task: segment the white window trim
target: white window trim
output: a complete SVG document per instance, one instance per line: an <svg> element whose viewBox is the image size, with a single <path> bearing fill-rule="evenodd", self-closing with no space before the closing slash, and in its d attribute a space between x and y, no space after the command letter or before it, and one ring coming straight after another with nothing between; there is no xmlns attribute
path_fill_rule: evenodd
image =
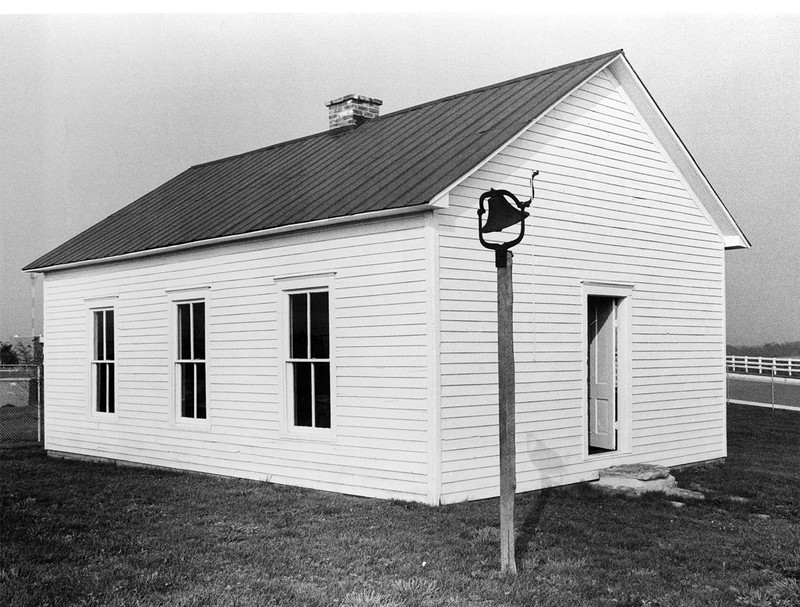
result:
<svg viewBox="0 0 800 607"><path fill-rule="evenodd" d="M280 432L283 437L328 442L335 440L337 432L336 379L336 338L335 287L334 282L335 272L309 275L275 277L274 281L278 285L279 339L279 404ZM303 427L294 425L294 406L289 397L291 393L289 384L290 318L289 294L324 291L328 293L329 333L330 403L331 428Z"/></svg>
<svg viewBox="0 0 800 607"><path fill-rule="evenodd" d="M617 417L618 423L617 446L616 450L604 453L589 454L588 432L582 431L583 459L592 461L617 458L629 455L632 451L632 339L632 309L634 286L630 285L587 281L582 281L582 313L581 318L582 330L582 353L588 352L588 296L602 296L620 299L617 309L618 320L617 341L618 382L617 389ZM585 379L588 375L588 362L585 354L582 358L582 427L585 431L588 427L588 386Z"/></svg>
<svg viewBox="0 0 800 607"><path fill-rule="evenodd" d="M87 395L88 413L91 418L96 421L117 422L119 418L119 383L118 379L119 371L119 342L118 315L116 303L117 297L97 297L83 300L88 304L86 315L86 333L88 337L87 358ZM95 387L95 365L96 361L94 356L95 344L95 335L94 314L101 311L113 311L114 318L114 412L103 412L96 409L95 402L96 398Z"/></svg>
<svg viewBox="0 0 800 607"><path fill-rule="evenodd" d="M173 427L198 431L210 431L213 411L210 376L212 372L211 353L209 338L210 301L211 287L194 287L170 289L166 291L169 301L169 314L170 382L169 420ZM205 303L205 363L206 379L205 383L206 407L206 418L190 418L181 416L178 374L178 304L195 303L200 302Z"/></svg>

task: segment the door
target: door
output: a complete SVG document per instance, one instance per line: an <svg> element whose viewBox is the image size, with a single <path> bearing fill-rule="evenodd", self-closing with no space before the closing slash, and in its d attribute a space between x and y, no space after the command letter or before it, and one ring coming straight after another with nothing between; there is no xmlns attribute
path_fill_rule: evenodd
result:
<svg viewBox="0 0 800 607"><path fill-rule="evenodd" d="M588 408L588 432L590 453L600 450L615 450L617 446L616 423L617 419L616 386L617 344L616 331L617 301L614 297L588 296Z"/></svg>

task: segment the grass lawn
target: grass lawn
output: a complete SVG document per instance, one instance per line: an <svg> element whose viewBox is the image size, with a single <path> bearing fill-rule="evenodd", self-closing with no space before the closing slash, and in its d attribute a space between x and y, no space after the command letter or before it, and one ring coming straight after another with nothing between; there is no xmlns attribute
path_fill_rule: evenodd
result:
<svg viewBox="0 0 800 607"><path fill-rule="evenodd" d="M499 529L497 499L435 508L395 501L380 501L241 480L51 459L34 449L0 451L0 606L137 605L199 606L336 605L356 607L536 605L569 607L588 605L645 606L742 605L784 607L800 605L800 417L800 413L731 405L729 409L729 456L727 462L676 472L681 487L704 490L708 498L678 508L662 495L633 498L602 494L580 485L517 496L518 577L499 576Z"/></svg>

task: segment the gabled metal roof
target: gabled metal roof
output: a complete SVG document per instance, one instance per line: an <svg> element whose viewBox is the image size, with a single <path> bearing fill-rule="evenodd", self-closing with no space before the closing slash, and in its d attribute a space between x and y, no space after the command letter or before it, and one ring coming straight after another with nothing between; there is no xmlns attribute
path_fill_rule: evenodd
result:
<svg viewBox="0 0 800 607"><path fill-rule="evenodd" d="M200 165L194 166L26 266L28 271L111 258L198 242L262 232L270 229L382 211L425 207L431 199L472 169L582 83L621 54L620 50L391 113L349 130L328 131Z"/></svg>

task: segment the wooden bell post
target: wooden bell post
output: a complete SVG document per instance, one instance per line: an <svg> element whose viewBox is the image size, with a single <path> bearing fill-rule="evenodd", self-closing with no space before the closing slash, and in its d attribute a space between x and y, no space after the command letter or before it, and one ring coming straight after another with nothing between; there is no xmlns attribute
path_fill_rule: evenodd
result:
<svg viewBox="0 0 800 607"><path fill-rule="evenodd" d="M530 215L525 210L533 201L533 179L539 172L534 170L531 177L532 200L521 202L509 191L492 189L480 196L478 213L479 237L482 246L495 250L495 263L497 270L498 354L499 440L501 567L501 573L516 574L514 511L516 488L515 401L515 365L513 331L513 285L512 264L513 254L509 249L522 241L524 234L524 220ZM520 224L519 234L512 240L505 242L487 242L483 234L502 231L516 224ZM485 212L484 205L488 200L488 214L485 224L481 220ZM512 199L516 207L511 204L507 199Z"/></svg>

